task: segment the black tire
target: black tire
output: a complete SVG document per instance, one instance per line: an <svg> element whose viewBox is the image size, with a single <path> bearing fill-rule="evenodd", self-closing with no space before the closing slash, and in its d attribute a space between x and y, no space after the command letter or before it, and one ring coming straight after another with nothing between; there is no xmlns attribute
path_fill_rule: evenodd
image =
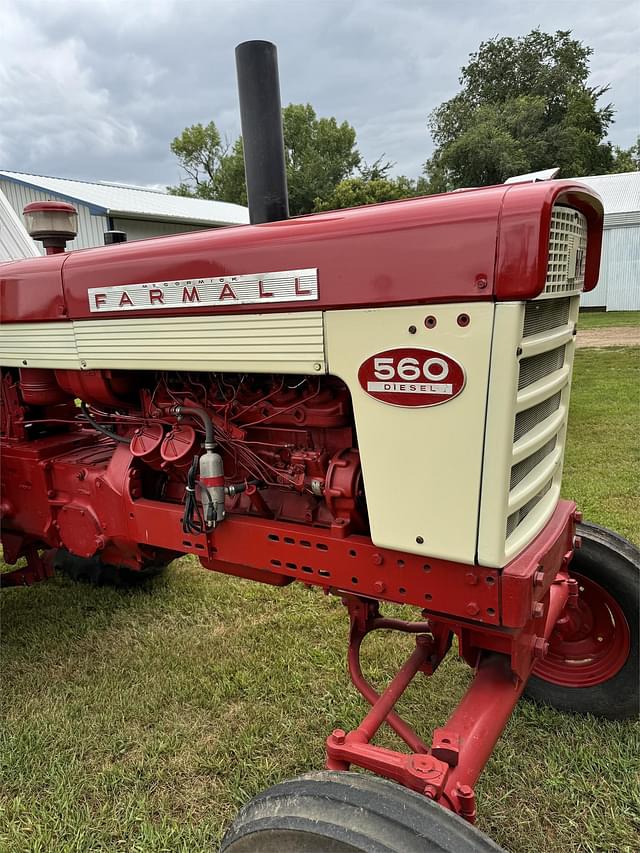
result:
<svg viewBox="0 0 640 853"><path fill-rule="evenodd" d="M469 823L423 796L384 779L359 773L322 771L309 774L277 785L260 794L243 807L222 841L220 853L499 853L503 850Z"/></svg>
<svg viewBox="0 0 640 853"><path fill-rule="evenodd" d="M638 716L640 709L639 651L640 551L630 542L607 528L588 522L579 524L577 532L582 539L582 548L576 551L569 567L570 574L592 583L592 594L599 591L603 601L607 596L626 623L626 629L621 620L616 622L615 611L608 607L613 631L628 632L628 652L622 652L609 677L604 673L601 681L587 686L568 686L545 680L544 673L550 674L554 659L554 642L552 634L550 653L536 668L525 689L525 695L534 700L567 712L588 713L614 720L632 719ZM580 667L586 673L586 665L574 660L568 681L579 681Z"/></svg>
<svg viewBox="0 0 640 853"><path fill-rule="evenodd" d="M74 581L87 583L97 586L112 586L120 588L131 588L143 586L151 580L161 574L166 568L166 564L150 565L138 571L122 566L111 565L104 563L96 556L89 558L77 556L64 549L60 549L54 554L53 563L55 570L61 572Z"/></svg>

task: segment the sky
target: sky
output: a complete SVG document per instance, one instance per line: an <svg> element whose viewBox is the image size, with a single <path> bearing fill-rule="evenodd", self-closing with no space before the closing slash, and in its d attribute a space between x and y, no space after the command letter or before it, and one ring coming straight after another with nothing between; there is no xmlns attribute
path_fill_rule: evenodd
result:
<svg viewBox="0 0 640 853"><path fill-rule="evenodd" d="M187 125L214 120L222 134L233 140L239 133L234 47L241 41L256 38L274 41L278 45L282 103L311 103L319 114L349 121L356 129L359 149L369 163L381 155L395 163L394 173L417 177L433 147L426 127L429 112L458 91L459 70L482 40L499 35L522 35L537 27L550 32L566 28L593 48L591 85L611 85L608 97L618 111L609 139L624 148L634 143L640 127L640 0L438 0L146 0L0 0L0 168L46 175L160 186L177 183L181 176L168 144Z"/></svg>

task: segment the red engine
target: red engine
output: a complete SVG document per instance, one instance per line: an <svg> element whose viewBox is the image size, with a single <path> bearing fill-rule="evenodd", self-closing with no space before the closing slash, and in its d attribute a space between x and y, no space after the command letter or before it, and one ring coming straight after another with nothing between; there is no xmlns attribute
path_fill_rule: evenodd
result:
<svg viewBox="0 0 640 853"><path fill-rule="evenodd" d="M337 378L274 375L188 374L171 373L138 375L112 371L74 371L25 368L5 373L2 386L2 432L8 437L3 466L3 515L20 529L37 535L45 529L47 543L90 556L107 544L109 525L104 499L88 502L89 486L110 481L114 463L134 482L131 497L183 505L192 463L201 457L207 420L211 423L224 474L225 513L304 523L324 528L338 526L349 532L366 532L366 513L349 391ZM158 555L111 540L102 560L138 568ZM24 488L33 488L32 500L24 506ZM47 479L45 490L34 488L39 475ZM78 549L79 529L85 529L84 548ZM84 402L82 411L75 402L79 397ZM39 435L47 439L31 444ZM27 513L32 519L14 517Z"/></svg>

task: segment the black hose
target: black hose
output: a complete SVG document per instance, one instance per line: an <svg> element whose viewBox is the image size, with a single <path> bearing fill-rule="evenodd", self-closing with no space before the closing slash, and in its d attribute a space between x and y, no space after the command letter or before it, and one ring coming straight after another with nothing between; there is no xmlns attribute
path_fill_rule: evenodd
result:
<svg viewBox="0 0 640 853"><path fill-rule="evenodd" d="M96 421L89 413L86 403L81 402L80 407L85 417L92 427L110 438L118 442L129 445L131 443L131 439L122 436L110 430Z"/></svg>
<svg viewBox="0 0 640 853"><path fill-rule="evenodd" d="M196 491L199 461L197 454L193 459L192 463L187 474L187 480L185 490L184 509L182 521L182 529L184 534L200 534L204 532L205 528L205 523L196 496Z"/></svg>
<svg viewBox="0 0 640 853"><path fill-rule="evenodd" d="M214 434L214 426L208 413L203 409L199 407L189 407L178 405L173 408L173 412L179 416L186 414L200 419L205 429L205 450L212 450L216 445Z"/></svg>

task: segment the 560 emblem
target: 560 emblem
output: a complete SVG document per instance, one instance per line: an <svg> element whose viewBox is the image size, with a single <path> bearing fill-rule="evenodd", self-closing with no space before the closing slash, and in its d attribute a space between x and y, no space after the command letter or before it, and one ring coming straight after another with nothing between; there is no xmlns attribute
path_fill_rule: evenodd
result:
<svg viewBox="0 0 640 853"><path fill-rule="evenodd" d="M454 398L462 392L466 381L464 369L459 363L445 353L421 348L396 348L374 354L362 363L357 374L361 386L366 393L378 400L393 405L407 407L423 407L441 404Z"/></svg>

